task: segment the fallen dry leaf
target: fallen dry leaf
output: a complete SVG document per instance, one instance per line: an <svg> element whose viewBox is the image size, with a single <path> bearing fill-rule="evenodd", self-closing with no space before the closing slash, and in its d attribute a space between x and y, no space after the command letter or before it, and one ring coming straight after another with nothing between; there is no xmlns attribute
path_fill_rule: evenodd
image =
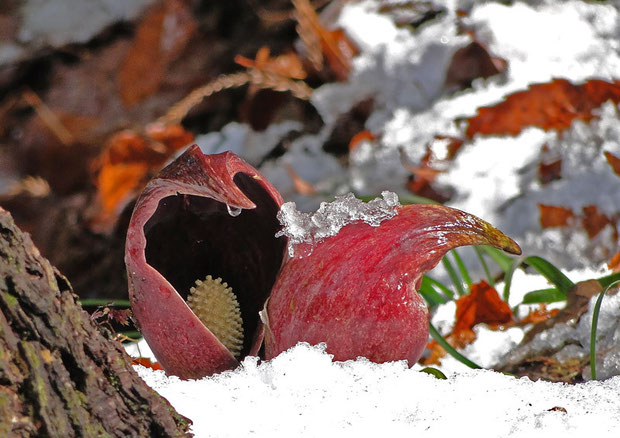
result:
<svg viewBox="0 0 620 438"><path fill-rule="evenodd" d="M169 0L157 3L150 8L138 26L134 41L121 66L117 77L123 102L126 106L130 106L153 94L159 87L165 75L168 65L180 55L196 29L197 24L189 7L184 0Z"/></svg>
<svg viewBox="0 0 620 438"><path fill-rule="evenodd" d="M406 182L405 187L413 194L436 201L442 204L452 198L453 193L452 189L443 187L439 189L433 185L433 182L442 171L434 168L432 165L433 161L433 154L430 148L427 147L426 155L421 159L420 165L416 166L409 164L402 158L403 165L411 174Z"/></svg>
<svg viewBox="0 0 620 438"><path fill-rule="evenodd" d="M609 225L614 231L614 235L616 242L618 239L618 231L616 225L616 221L597 210L599 209L594 205L582 207L583 216L582 217L582 225L591 239L598 235L603 229Z"/></svg>
<svg viewBox="0 0 620 438"><path fill-rule="evenodd" d="M620 176L620 158L617 157L610 152L606 151L605 150L604 154L608 162L616 175Z"/></svg>
<svg viewBox="0 0 620 438"><path fill-rule="evenodd" d="M117 216L128 201L132 199L142 188L152 173L158 171L173 153L193 141L193 135L184 130L181 125L173 125L165 126L158 124L151 124L146 128L147 136L142 135L130 130L124 130L112 136L107 143L103 151L95 161L92 167L95 175L99 208L92 221L92 226L99 231L103 231L109 228L115 221Z"/></svg>
<svg viewBox="0 0 620 438"><path fill-rule="evenodd" d="M542 185L546 185L555 180L561 179L562 163L561 157L560 159L547 163L540 161L538 168L538 178L541 184Z"/></svg>
<svg viewBox="0 0 620 438"><path fill-rule="evenodd" d="M610 270L615 273L620 271L620 252L617 252L617 253L613 255L607 265Z"/></svg>
<svg viewBox="0 0 620 438"><path fill-rule="evenodd" d="M260 70L269 72L293 79L305 79L307 75L302 62L298 55L292 52L287 53L271 57L269 48L263 45L257 53L254 61L243 56L237 55L234 60L238 64L247 68L254 68Z"/></svg>
<svg viewBox="0 0 620 438"><path fill-rule="evenodd" d="M576 214L570 209L558 206L554 206L538 204L540 213L539 220L542 228L557 227L564 227L572 229L577 229L580 227L585 231L590 239L595 238L601 231L607 227L611 227L614 241L618 241L620 235L617 225L618 216L610 217L600 212L595 205L583 206L581 214Z"/></svg>
<svg viewBox="0 0 620 438"><path fill-rule="evenodd" d="M559 309L554 309L548 310L545 303L540 303L538 308L532 310L523 318L519 321L519 325L531 324L535 324L549 319L554 317L559 311Z"/></svg>
<svg viewBox="0 0 620 438"><path fill-rule="evenodd" d="M317 192L314 186L310 183L300 177L290 164L285 162L283 164L286 171L293 183L295 191L300 194L308 196L315 195Z"/></svg>
<svg viewBox="0 0 620 438"><path fill-rule="evenodd" d="M485 323L490 325L505 324L511 322L513 318L512 311L506 302L502 300L496 290L483 280L481 282L471 285L469 294L461 297L456 301L456 320L453 332L457 334L461 331L471 330L473 326L479 323Z"/></svg>
<svg viewBox="0 0 620 438"><path fill-rule="evenodd" d="M323 56L327 58L327 62L331 70L338 80L342 81L346 80L350 71L352 58L359 52L354 44L348 39L343 30L339 29L333 31L325 29L321 24L317 15L314 9L308 0L292 0L296 10L296 16L298 23L297 30L305 46L308 58L316 71L319 72L323 69Z"/></svg>
<svg viewBox="0 0 620 438"><path fill-rule="evenodd" d="M150 368L154 370L164 370L158 362L152 362L150 359L142 357L138 357L140 358L134 358L132 361L132 365L141 365L145 367Z"/></svg>
<svg viewBox="0 0 620 438"><path fill-rule="evenodd" d="M359 146L359 144L363 141L371 141L371 142L375 140L375 136L369 131L368 130L364 130L354 135L351 139L348 147L349 151L352 151Z"/></svg>
<svg viewBox="0 0 620 438"><path fill-rule="evenodd" d="M477 339L473 328L476 324L483 323L496 327L502 325L511 323L513 319L513 314L507 303L502 300L496 290L484 281L470 285L470 293L459 298L456 302L456 320L452 331L446 338L449 344L456 348L462 348ZM430 350L429 356L423 360L424 365L439 364L441 357L445 356L446 352L435 340L427 345Z"/></svg>
<svg viewBox="0 0 620 438"><path fill-rule="evenodd" d="M552 317L541 321L535 324L524 336L521 345L524 345L532 341L537 334L549 329L558 323L563 323L570 322L573 324L587 311L589 304L591 298L604 290L601 284L595 279L578 282L567 294L567 302L565 307L561 309Z"/></svg>
<svg viewBox="0 0 620 438"><path fill-rule="evenodd" d="M505 71L507 64L505 60L501 58L491 56L485 46L481 43L477 41L473 41L468 45L459 49L454 53L446 74L445 84L449 86L456 86L461 89L471 87L472 81L478 78L487 78Z"/></svg>
<svg viewBox="0 0 620 438"><path fill-rule="evenodd" d="M560 131L568 128L575 119L589 121L595 117L591 110L599 107L605 102L610 100L617 104L620 100L620 81L608 82L600 80L592 80L580 85L575 85L564 79L554 79L552 82L532 85L529 89L511 94L503 101L491 107L479 108L477 115L469 119L465 137L472 138L475 134L492 135L516 135L528 126L536 126L546 130L556 130Z"/></svg>
<svg viewBox="0 0 620 438"><path fill-rule="evenodd" d="M538 204L540 215L539 220L542 228L545 228L561 226L568 226L571 219L575 217L573 211L563 207Z"/></svg>

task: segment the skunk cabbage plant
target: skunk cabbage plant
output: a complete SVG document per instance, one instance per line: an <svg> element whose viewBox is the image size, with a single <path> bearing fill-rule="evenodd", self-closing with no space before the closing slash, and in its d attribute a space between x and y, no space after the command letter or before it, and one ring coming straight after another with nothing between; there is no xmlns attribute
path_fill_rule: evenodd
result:
<svg viewBox="0 0 620 438"><path fill-rule="evenodd" d="M243 357L254 354L269 359L302 341L314 344L324 342L335 360L347 360L362 356L376 362L407 360L411 365L420 358L428 339L428 309L417 291L423 274L434 267L448 250L463 245L488 244L515 254L521 253L517 244L485 221L459 210L437 205L394 205L393 215L373 224L359 220L346 224L335 235L300 244L292 255L287 252L288 239L283 235L277 215L284 201L274 187L256 170L233 153L206 155L193 145L148 183L135 205L127 235L125 260L127 268L131 306L139 328L166 373L187 379L197 378L235 368Z"/></svg>

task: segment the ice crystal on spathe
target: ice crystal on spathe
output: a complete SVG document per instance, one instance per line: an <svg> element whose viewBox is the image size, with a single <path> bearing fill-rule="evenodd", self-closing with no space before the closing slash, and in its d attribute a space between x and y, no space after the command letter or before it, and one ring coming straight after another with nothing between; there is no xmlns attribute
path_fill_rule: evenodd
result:
<svg viewBox="0 0 620 438"><path fill-rule="evenodd" d="M314 213L304 213L298 211L294 202L288 202L282 205L277 217L284 228L276 234L276 237L285 236L289 238L288 252L291 257L295 255L295 245L302 243L316 243L325 238L336 235L342 227L351 223L362 221L372 226L379 226L382 221L394 217L397 213L397 209L400 205L397 194L387 191L382 191L382 198L376 198L366 203L356 198L351 192L343 196L337 196L333 202L322 202L318 210Z"/></svg>

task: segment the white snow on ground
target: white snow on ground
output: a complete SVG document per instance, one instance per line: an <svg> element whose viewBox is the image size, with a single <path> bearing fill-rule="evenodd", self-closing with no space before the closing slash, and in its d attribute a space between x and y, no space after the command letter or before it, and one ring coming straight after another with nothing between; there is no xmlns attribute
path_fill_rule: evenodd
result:
<svg viewBox="0 0 620 438"><path fill-rule="evenodd" d="M620 376L602 382L596 381L576 386L531 381L526 378L518 379L491 371L461 371L447 376L447 380L441 380L415 369L408 369L404 361L378 365L363 359L336 363L321 348L300 344L269 362L258 364L255 358L246 358L238 370L198 381L181 381L176 378L167 378L163 371L153 371L137 365L136 370L149 384L172 403L178 411L194 420L193 431L198 437L239 437L244 436L279 437L321 437L394 436L439 437L449 436L486 437L548 437L552 436L577 437L594 433L599 437L615 437L620 426L620 411L618 407Z"/></svg>
<svg viewBox="0 0 620 438"><path fill-rule="evenodd" d="M379 1L346 2L335 24L344 28L361 50L348 81L317 88L312 100L327 126L318 135L305 135L292 142L281 158L263 163L260 169L288 201L295 201L301 211L315 210L320 203L350 191L376 196L385 189L401 194L408 171L402 164L402 155L412 164L417 163L436 134L462 136L463 127L454 120L473 116L479 107L498 103L508 94L554 78L565 78L577 84L593 78L611 79L620 72L620 16L618 4L575 1L516 2L512 5L444 0L448 12L414 31L396 26L386 16L378 13ZM518 379L490 371L471 370L447 355L440 366L449 379L440 380L399 363L376 365L364 360L336 363L319 347L300 346L260 365L255 358L246 358L239 369L199 381L184 381L137 366L140 375L194 423L196 436L456 436L497 437L511 436L616 437L620 426L620 295L604 297L597 334L597 377L609 379L571 386ZM603 276L600 265L619 248L607 227L593 242L580 230L540 229L537 203L567 207L578 213L588 204L613 217L620 211L620 179L612 171L601 153L608 151L620 156L620 126L617 108L608 103L599 110L601 118L590 123L576 122L562 135L530 127L515 137L477 137L466 143L438 181L456 190L449 204L482 217L515 239L528 255L541 255L560 265L574 282ZM508 71L497 77L474 81L473 88L456 93L442 86L452 54L471 40L457 33L456 8L472 9L462 23L473 28L479 40L489 46L491 54L507 59ZM337 118L357 102L372 95L376 104L365 126L380 140L359 145L352 154L348 166L321 150ZM240 124L232 124L202 139L203 147L211 152L233 149L253 162L295 126L274 127L261 135ZM525 333L518 327L494 332L482 325L475 328L479 338L461 352L482 366L491 366L518 352L515 348ZM540 348L568 341L574 344L559 352L569 357L580 357L588 353L594 297L587 314L573 326L561 325L535 341ZM542 186L535 175L543 144L549 148L548 154L562 156L562 178ZM526 292L549 286L544 278L517 270L512 281L510 306L518 305ZM438 307L432 321L442 333L448 333L454 321L454 302ZM297 195L283 163L317 188L316 196ZM445 153L445 145L434 141L432 148L436 154Z"/></svg>

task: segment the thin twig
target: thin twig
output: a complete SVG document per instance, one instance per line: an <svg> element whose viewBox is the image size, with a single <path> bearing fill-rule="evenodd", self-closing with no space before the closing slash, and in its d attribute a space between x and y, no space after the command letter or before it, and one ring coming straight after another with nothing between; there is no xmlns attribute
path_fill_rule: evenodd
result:
<svg viewBox="0 0 620 438"><path fill-rule="evenodd" d="M192 108L201 102L205 98L222 90L239 87L250 82L250 75L246 72L241 72L228 75L223 75L205 85L194 90L188 95L176 104L163 116L155 122L165 125L174 124L179 124Z"/></svg>
<svg viewBox="0 0 620 438"><path fill-rule="evenodd" d="M289 91L297 98L305 100L309 99L313 91L304 81L295 81L273 73L255 69L221 76L209 83L192 91L190 94L173 106L167 113L156 121L156 123L166 125L175 124L179 124L192 108L201 102L204 98L226 89L236 88L247 84L251 84L263 88L269 88L279 91Z"/></svg>
<svg viewBox="0 0 620 438"><path fill-rule="evenodd" d="M298 22L296 29L300 37L303 42L307 52L307 57L315 70L320 72L323 67L323 55L320 38L317 31L320 27L316 13L314 9L308 0L292 0L295 10L295 17Z"/></svg>
<svg viewBox="0 0 620 438"><path fill-rule="evenodd" d="M63 144L68 146L74 142L74 136L66 129L57 116L39 97L37 94L28 89L23 91L22 96L25 101L33 108L38 116L42 121L59 140Z"/></svg>

